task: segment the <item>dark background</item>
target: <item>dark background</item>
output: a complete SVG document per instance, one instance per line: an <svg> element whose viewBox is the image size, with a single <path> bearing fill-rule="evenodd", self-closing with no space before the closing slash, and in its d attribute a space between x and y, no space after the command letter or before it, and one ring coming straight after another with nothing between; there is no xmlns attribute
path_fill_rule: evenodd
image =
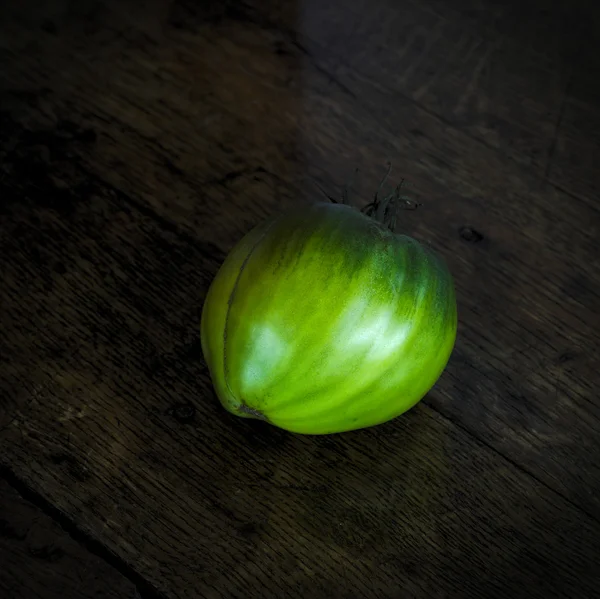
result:
<svg viewBox="0 0 600 599"><path fill-rule="evenodd" d="M597 392L600 289L600 53L597 2L478 0L344 0L195 2L191 0L4 2L0 2L0 584L1 597L190 599L195 597L542 598L586 599L600 596L600 405ZM408 413L386 425L341 435L305 437L227 414L214 395L199 343L200 314L207 288L227 253L243 234L275 211L323 198L319 186L335 197L357 167L361 174L352 201L358 208L368 203L391 159L393 183L404 177L419 210L402 212L400 230L428 243L443 255L455 277L459 310L458 341L445 373L424 400Z"/></svg>

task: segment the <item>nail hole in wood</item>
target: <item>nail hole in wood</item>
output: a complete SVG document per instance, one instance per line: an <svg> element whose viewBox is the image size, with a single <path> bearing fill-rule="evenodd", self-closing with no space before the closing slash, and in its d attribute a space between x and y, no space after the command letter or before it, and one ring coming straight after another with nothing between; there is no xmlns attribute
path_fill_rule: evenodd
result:
<svg viewBox="0 0 600 599"><path fill-rule="evenodd" d="M483 241L484 237L481 233L471 227L467 226L463 226L459 231L461 238L468 242L473 243L477 243Z"/></svg>

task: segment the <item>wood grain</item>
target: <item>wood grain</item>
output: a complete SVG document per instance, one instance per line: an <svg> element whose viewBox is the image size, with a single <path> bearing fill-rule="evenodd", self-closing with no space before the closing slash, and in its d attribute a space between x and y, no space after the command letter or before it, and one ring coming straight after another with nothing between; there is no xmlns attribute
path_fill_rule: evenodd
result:
<svg viewBox="0 0 600 599"><path fill-rule="evenodd" d="M575 18L551 47L543 45L562 13L548 10L542 33L527 37L537 8L514 29L512 3L497 3L493 12L475 1L403 3L401 11L383 0L368 4L266 2L194 2L104 3L87 0L74 6L51 0L39 7L27 2L0 8L0 225L2 298L0 459L21 482L66 515L76 528L119 557L123 568L147 581L146 597L189 597L193 589L208 597L265 596L306 597L592 597L599 581L592 568L600 554L600 414L596 397L600 278L597 243L600 221L589 149L595 147L593 121L588 68L572 62L585 41L573 35ZM460 327L455 353L439 384L416 409L389 425L332 438L305 438L227 416L214 397L198 343L200 311L206 290L225 254L243 233L273 211L318 198L317 181L334 195L357 165L364 174L352 201L364 206L391 157L423 207L406 215L401 227L443 253L457 281ZM424 72L445 64L436 77Z"/></svg>
<svg viewBox="0 0 600 599"><path fill-rule="evenodd" d="M6 52L4 77L25 86L34 71L39 84L52 83L53 91L28 90L29 106L20 100L24 91L6 96L7 109L19 123L53 131L74 119L81 131L99 131L93 143L74 140L68 150L78 160L53 162L52 168L83 171L73 175L75 181L98 177L196 238L212 242L225 252L251 227L273 211L316 198L315 178L334 193L355 165L363 169L365 181L355 202L365 204L381 173L385 156L394 158L426 206L405 224L406 231L429 242L447 257L458 286L461 328L456 354L439 388L442 393L431 400L436 408L596 517L600 517L600 494L589 493L589 480L600 486L598 462L587 457L599 454L598 413L592 395L598 337L597 291L600 277L596 241L600 227L600 217L595 204L576 200L416 105L400 98L312 46L309 53L299 48L286 24L270 20L241 3L238 13L217 8L208 23L187 5L187 29L178 26L182 7L175 3L162 30L158 24L165 10L146 11L139 27L104 14L84 27L76 14L64 16L70 46L53 38L44 43L44 52L25 50L33 41L30 28L13 34L12 51ZM459 233L465 225L483 233L484 243L468 244ZM92 32L112 37L100 51ZM204 95L188 93L191 80ZM106 25L114 22L119 29L114 34ZM270 110L272 100L282 109Z"/></svg>
<svg viewBox="0 0 600 599"><path fill-rule="evenodd" d="M600 86L598 76L600 69L600 59L597 51L600 41L600 33L585 46L581 54L581 58L574 70L569 91L565 98L560 123L557 129L553 154L547 170L549 179L563 189L567 189L585 199L597 209L600 204L600 120L598 109L600 102Z"/></svg>
<svg viewBox="0 0 600 599"><path fill-rule="evenodd" d="M99 183L58 210L42 202L57 191L50 180L8 180L8 186L19 185L21 200L8 206L12 230L4 231L6 264L4 298L12 301L5 327L23 330L20 347L2 347L30 357L30 370L24 375L41 385L38 394L16 410L2 435L0 454L28 485L69 516L80 530L97 538L148 582L160 597L187 597L194 587L206 597L231 597L268 594L281 597L370 596L392 597L401 592L418 597L444 596L489 597L516 596L526 583L530 597L590 596L598 580L588 574L600 549L600 525L423 403L407 416L385 426L332 438L302 437L229 416L216 401L200 353L196 327L206 287L223 256L216 248L167 227L162 220L137 208L126 197ZM40 329L51 338L71 330L70 349L49 363L37 362ZM58 257L65 268L52 268Z"/></svg>
<svg viewBox="0 0 600 599"><path fill-rule="evenodd" d="M0 592L3 599L16 599L22 597L42 597L46 599L61 599L65 597L75 597L83 599L105 599L136 598L136 589L131 582L99 557L86 550L59 525L54 518L62 518L51 509L52 517L42 511L27 499L21 496L3 477L0 481L0 562L2 566L0 572Z"/></svg>
<svg viewBox="0 0 600 599"><path fill-rule="evenodd" d="M591 3L580 3L579 10L570 10L564 5L531 0L525 3L505 1L491 3L478 0L413 2L383 0L379 2L309 2L304 4L304 20L276 9L286 2L269 2L268 15L297 35L310 53L331 63L354 71L374 85L383 88L400 102L411 100L452 127L538 172L543 172L550 154L566 91L583 42L590 33ZM264 13L264 2L250 3ZM356 94L367 99L370 94Z"/></svg>

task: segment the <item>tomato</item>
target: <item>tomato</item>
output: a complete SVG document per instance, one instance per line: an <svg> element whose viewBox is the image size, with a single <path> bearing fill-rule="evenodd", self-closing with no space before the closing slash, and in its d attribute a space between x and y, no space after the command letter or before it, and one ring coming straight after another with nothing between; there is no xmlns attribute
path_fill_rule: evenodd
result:
<svg viewBox="0 0 600 599"><path fill-rule="evenodd" d="M399 416L420 401L440 377L447 364L455 342L457 327L457 308L452 277L444 261L429 248L408 236L396 234L375 218L346 205L320 202L272 217L253 229L235 246L222 265L207 293L201 317L201 344L220 403L235 416L261 419L288 431L303 434L328 434L375 426Z"/></svg>

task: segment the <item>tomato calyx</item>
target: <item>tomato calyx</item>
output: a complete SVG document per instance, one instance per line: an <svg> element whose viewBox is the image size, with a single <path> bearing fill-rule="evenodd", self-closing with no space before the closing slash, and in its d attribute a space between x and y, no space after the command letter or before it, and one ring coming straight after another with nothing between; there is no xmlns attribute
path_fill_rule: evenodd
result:
<svg viewBox="0 0 600 599"><path fill-rule="evenodd" d="M361 212L387 227L390 231L395 232L398 209L408 209L413 210L422 205L412 201L409 197L400 193L405 180L402 178L400 182L391 193L380 199L380 194L385 183L391 171L391 163L388 163L388 170L374 195L373 201L364 207Z"/></svg>
<svg viewBox="0 0 600 599"><path fill-rule="evenodd" d="M399 184L395 187L393 191L384 197L380 197L384 185L390 174L392 166L388 161L388 168L387 172L381 181L375 194L372 201L361 209L360 212L388 228L391 232L395 232L398 211L402 209L409 210L413 210L422 205L411 200L409 196L401 195L401 189L406 179L402 178ZM321 187L321 190L331 202L350 205L349 198L349 192L359 168L355 168L352 180L343 188L340 201L329 196Z"/></svg>

